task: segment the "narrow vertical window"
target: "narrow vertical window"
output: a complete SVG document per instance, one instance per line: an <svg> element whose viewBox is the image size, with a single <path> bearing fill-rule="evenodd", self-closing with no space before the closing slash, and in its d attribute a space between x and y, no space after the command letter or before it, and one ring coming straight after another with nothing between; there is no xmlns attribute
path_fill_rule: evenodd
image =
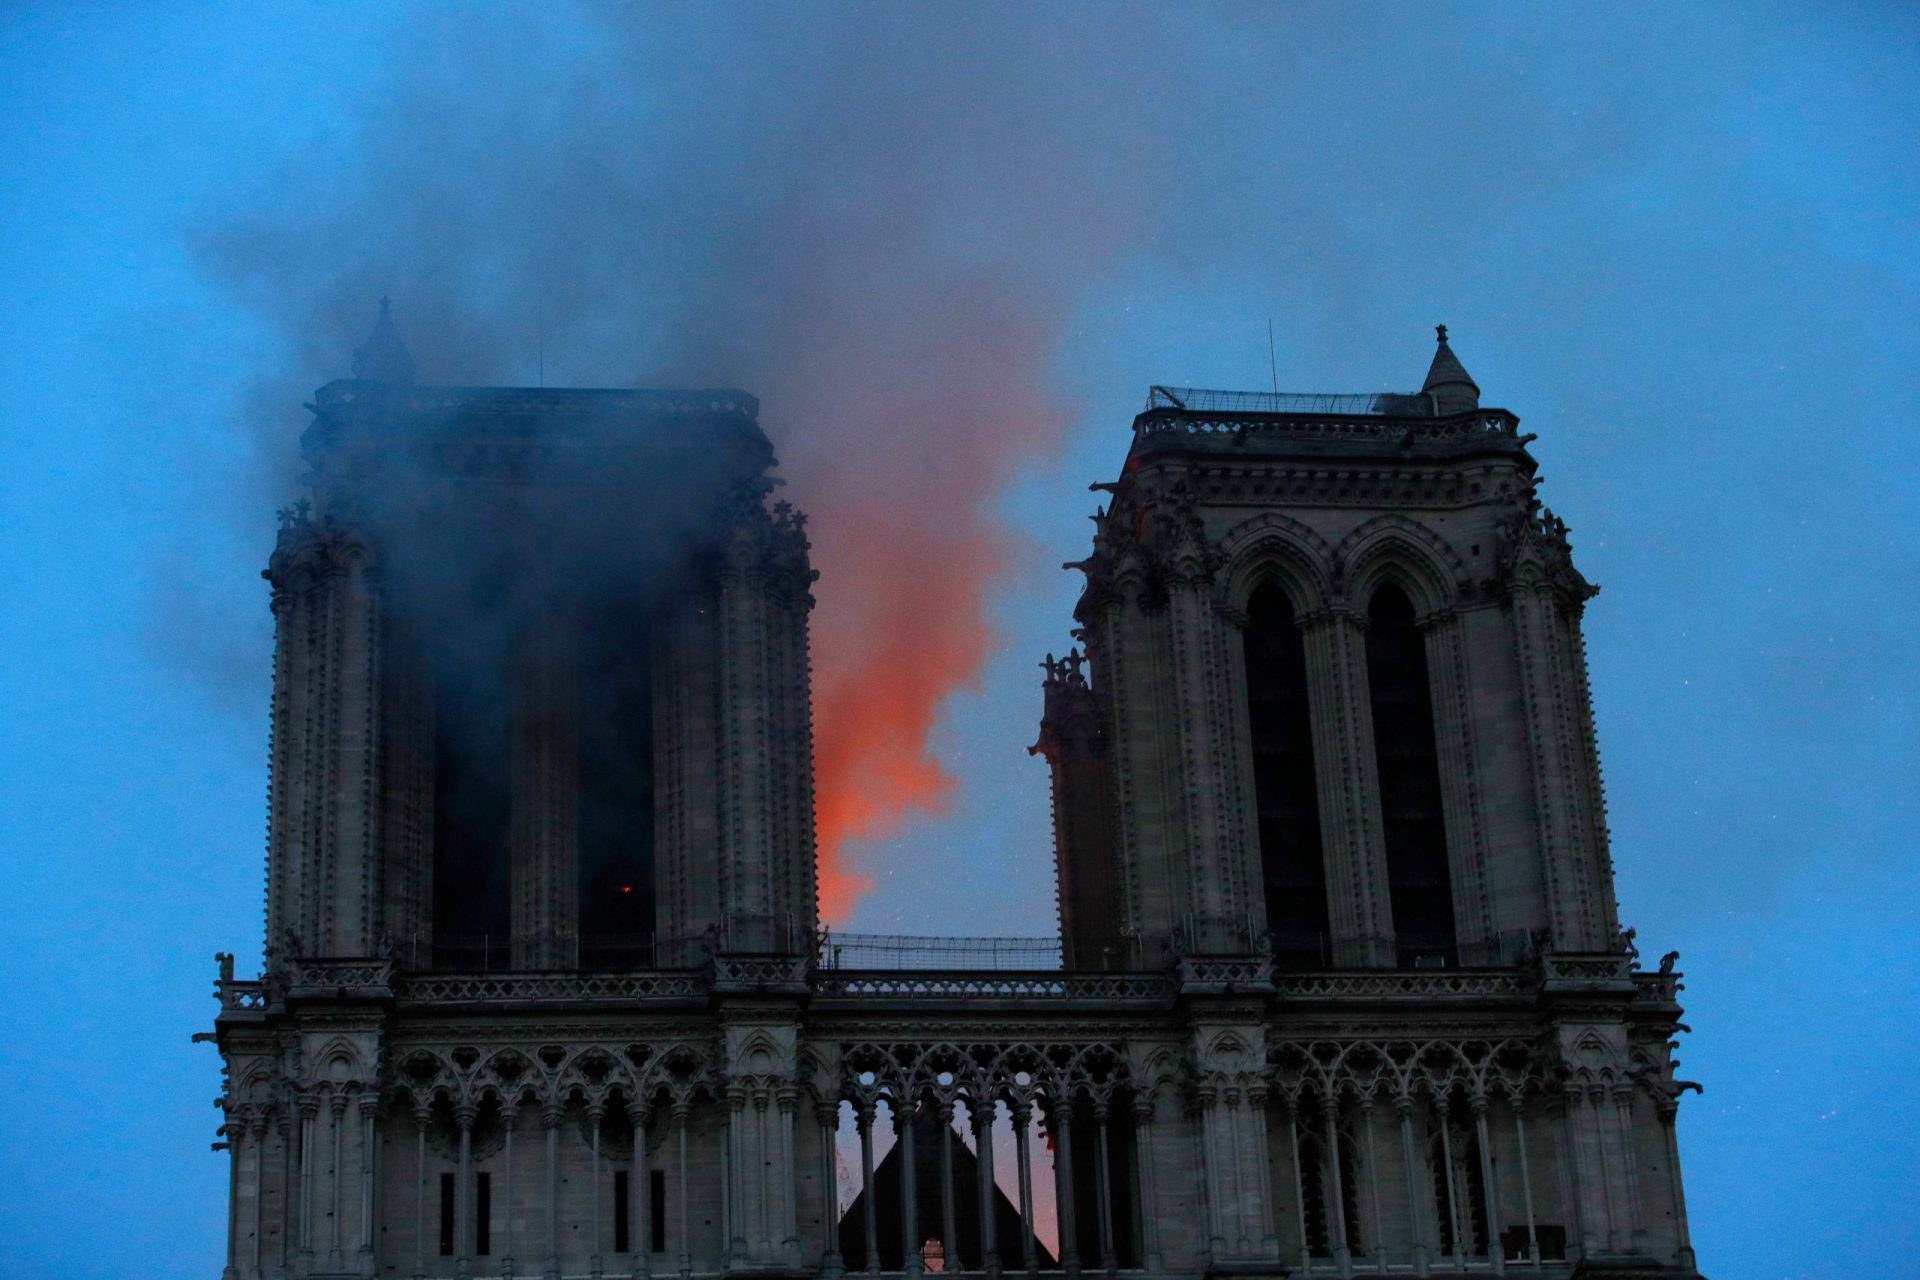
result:
<svg viewBox="0 0 1920 1280"><path fill-rule="evenodd" d="M478 1171L475 1175L474 1206L475 1252L476 1256L488 1256L490 1252L491 1232L491 1186L490 1173Z"/></svg>
<svg viewBox="0 0 1920 1280"><path fill-rule="evenodd" d="M1392 918L1399 961L1404 966L1457 963L1453 901L1425 642L1406 594L1389 583L1376 591L1369 609L1366 652Z"/></svg>
<svg viewBox="0 0 1920 1280"><path fill-rule="evenodd" d="M627 1170L618 1170L614 1172L613 1189L614 1200L613 1209L614 1250L617 1254L630 1252L630 1223L629 1218L630 1196L630 1176Z"/></svg>
<svg viewBox="0 0 1920 1280"><path fill-rule="evenodd" d="M664 1171L655 1170L650 1173L650 1204L649 1221L651 1237L650 1252L660 1253L666 1251L666 1213L667 1205L665 1175Z"/></svg>
<svg viewBox="0 0 1920 1280"><path fill-rule="evenodd" d="M1249 599L1244 639L1245 677L1268 926L1276 958L1302 968L1327 963L1330 950L1328 911L1304 647L1290 600L1275 583L1258 586Z"/></svg>
<svg viewBox="0 0 1920 1280"><path fill-rule="evenodd" d="M1303 1244L1312 1257L1331 1257L1330 1211L1326 1191L1324 1148L1318 1135L1309 1130L1298 1133L1301 1211L1306 1237Z"/></svg>
<svg viewBox="0 0 1920 1280"><path fill-rule="evenodd" d="M439 1255L452 1256L455 1244L456 1181L454 1173L440 1174L439 1229Z"/></svg>
<svg viewBox="0 0 1920 1280"><path fill-rule="evenodd" d="M434 674L433 839L433 942L436 967L466 970L507 967L509 960L509 804L508 689L496 656L483 645L471 662L456 659L456 638L443 635L436 639L443 648Z"/></svg>
<svg viewBox="0 0 1920 1280"><path fill-rule="evenodd" d="M649 618L642 609L629 605L608 608L583 627L580 672L578 878L582 965L591 968L639 968L651 964L655 914L652 674L649 644Z"/></svg>

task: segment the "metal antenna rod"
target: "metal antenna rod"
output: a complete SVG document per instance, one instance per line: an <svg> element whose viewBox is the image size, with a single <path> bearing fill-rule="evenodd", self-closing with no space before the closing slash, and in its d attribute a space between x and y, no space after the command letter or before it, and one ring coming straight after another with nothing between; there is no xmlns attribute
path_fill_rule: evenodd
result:
<svg viewBox="0 0 1920 1280"><path fill-rule="evenodd" d="M544 286L538 293L538 319L537 323L538 337L538 385L544 389Z"/></svg>
<svg viewBox="0 0 1920 1280"><path fill-rule="evenodd" d="M1278 392L1277 383L1277 358L1275 352L1275 346L1273 322L1269 316L1268 322L1270 365L1270 374L1273 393L1277 396Z"/></svg>

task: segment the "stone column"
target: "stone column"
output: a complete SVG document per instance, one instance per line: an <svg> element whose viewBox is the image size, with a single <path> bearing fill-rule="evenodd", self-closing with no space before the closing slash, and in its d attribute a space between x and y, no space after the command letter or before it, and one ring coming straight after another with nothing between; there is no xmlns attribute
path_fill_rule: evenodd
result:
<svg viewBox="0 0 1920 1280"><path fill-rule="evenodd" d="M1371 1093L1363 1092L1357 1098L1357 1122L1364 1135L1368 1198L1370 1206L1373 1247L1378 1270L1385 1274L1387 1268L1387 1252L1378 1176L1378 1166L1374 1116L1375 1099Z"/></svg>
<svg viewBox="0 0 1920 1280"><path fill-rule="evenodd" d="M294 1129L290 1115L284 1107L276 1107L276 1127L281 1149L281 1202L279 1207L280 1241L278 1273L283 1278L291 1273L293 1257L292 1248L295 1173L294 1154Z"/></svg>
<svg viewBox="0 0 1920 1280"><path fill-rule="evenodd" d="M956 1210L952 1148L954 1107L951 1099L943 1098L938 1102L936 1115L941 1128L940 1141L940 1170L942 1215L941 1230L943 1265L949 1269L959 1269L960 1259L956 1226Z"/></svg>
<svg viewBox="0 0 1920 1280"><path fill-rule="evenodd" d="M1352 1275L1351 1256L1345 1210L1343 1176L1340 1157L1340 1140L1338 1128L1339 1106L1337 1095L1329 1091L1321 1097L1321 1109L1327 1149L1329 1177L1328 1212L1330 1243L1336 1265L1342 1278Z"/></svg>
<svg viewBox="0 0 1920 1280"><path fill-rule="evenodd" d="M310 955L371 955L378 935L378 895L383 876L376 833L382 799L379 764L381 606L378 575L360 535L326 519L311 519L304 511L286 514L269 568L276 627L270 831L268 948L277 963L290 936Z"/></svg>
<svg viewBox="0 0 1920 1280"><path fill-rule="evenodd" d="M472 1103L463 1101L455 1106L455 1118L459 1133L459 1151L455 1190L454 1241L455 1274L458 1280L466 1280L471 1275L475 1230L475 1215L472 1191L471 1135L478 1112Z"/></svg>
<svg viewBox="0 0 1920 1280"><path fill-rule="evenodd" d="M426 1134L430 1121L430 1112L417 1102L413 1113L416 1123L416 1197L414 1217L415 1223L415 1255L414 1280L425 1280L425 1259L424 1236L427 1217Z"/></svg>
<svg viewBox="0 0 1920 1280"><path fill-rule="evenodd" d="M1671 1198L1675 1220L1679 1264L1686 1272L1698 1269L1691 1242L1677 1146L1676 1123L1678 1105L1677 1099L1667 1098L1660 1101L1658 1115L1666 1150Z"/></svg>
<svg viewBox="0 0 1920 1280"><path fill-rule="evenodd" d="M900 1162L901 1226L903 1258L901 1271L908 1276L919 1276L924 1270L921 1254L921 1240L917 1212L917 1171L915 1153L915 1099L910 1096L897 1100L894 1112L894 1122Z"/></svg>
<svg viewBox="0 0 1920 1280"><path fill-rule="evenodd" d="M256 1114L249 1119L247 1126L248 1141L252 1157L251 1173L253 1218L249 1254L248 1280L261 1280L262 1272L261 1258L263 1223L265 1137L267 1125L264 1115Z"/></svg>
<svg viewBox="0 0 1920 1280"><path fill-rule="evenodd" d="M1488 1101L1484 1094L1476 1093L1471 1098L1471 1107L1474 1117L1479 1148L1485 1202L1482 1206L1488 1242L1488 1253L1494 1273L1499 1276L1505 1269L1504 1248L1500 1240L1497 1210L1498 1192L1490 1136L1486 1117Z"/></svg>
<svg viewBox="0 0 1920 1280"><path fill-rule="evenodd" d="M1244 1141L1255 1172L1254 1184L1257 1195L1254 1229L1260 1242L1260 1257L1277 1261L1279 1251L1269 1164L1269 1145L1267 1119L1269 1092L1264 1079L1250 1075L1246 1091L1247 1109Z"/></svg>
<svg viewBox="0 0 1920 1280"><path fill-rule="evenodd" d="M518 1112L517 1099L509 1095L502 1099L501 1121L504 1131L503 1182L500 1218L502 1227L501 1266L503 1278L512 1280L515 1267L513 1233L514 1205L514 1137Z"/></svg>
<svg viewBox="0 0 1920 1280"><path fill-rule="evenodd" d="M1592 1135L1592 1143L1598 1154L1598 1178L1603 1192L1606 1228L1603 1245L1611 1252L1617 1252L1627 1245L1622 1228L1623 1219L1616 1191L1615 1178L1606 1130L1604 1106L1605 1088L1596 1084L1583 1093L1583 1126Z"/></svg>
<svg viewBox="0 0 1920 1280"><path fill-rule="evenodd" d="M740 928L770 928L775 908L772 827L774 809L769 658L767 550L771 525L759 495L742 501L725 529L718 592L719 723L722 758L720 839L722 907L731 945L753 950L769 946L772 940L739 936Z"/></svg>
<svg viewBox="0 0 1920 1280"><path fill-rule="evenodd" d="M1225 1090L1224 1141L1230 1157L1234 1190L1233 1203L1237 1232L1233 1238L1237 1256L1247 1258L1254 1255L1258 1228L1251 1220L1255 1218L1246 1158L1248 1145L1243 1136L1244 1090L1236 1085Z"/></svg>
<svg viewBox="0 0 1920 1280"><path fill-rule="evenodd" d="M869 1274L879 1273L876 1190L873 1177L872 1125L874 1120L874 1105L870 1100L864 1099L857 1104L856 1114L862 1154L862 1190L861 1197L866 1256L863 1269Z"/></svg>
<svg viewBox="0 0 1920 1280"><path fill-rule="evenodd" d="M1022 1235L1021 1245L1023 1267L1029 1275L1037 1274L1038 1262L1034 1231L1033 1196L1031 1170L1031 1139L1032 1105L1024 1099L1020 1099L1010 1108L1015 1141L1016 1174Z"/></svg>
<svg viewBox="0 0 1920 1280"><path fill-rule="evenodd" d="M1299 1135L1299 1099L1290 1093L1285 1100L1289 1131L1289 1146L1294 1178L1294 1196L1297 1212L1297 1224L1299 1243L1300 1268L1303 1273L1310 1272L1312 1266L1310 1242L1305 1213L1305 1191Z"/></svg>
<svg viewBox="0 0 1920 1280"><path fill-rule="evenodd" d="M830 1277L844 1274L844 1264L840 1249L840 1224L836 1151L836 1139L839 1117L839 1102L835 1100L817 1102L815 1116L819 1131L821 1162L822 1225L824 1234L822 1274Z"/></svg>
<svg viewBox="0 0 1920 1280"><path fill-rule="evenodd" d="M1111 1199L1111 1174L1109 1120L1109 1106L1105 1097L1095 1101L1096 1139L1096 1155L1098 1232L1101 1250L1101 1268L1111 1277L1117 1272L1117 1260Z"/></svg>
<svg viewBox="0 0 1920 1280"><path fill-rule="evenodd" d="M547 1258L544 1275L545 1280L560 1280L560 1270L558 1236L558 1205L557 1192L558 1134L564 1111L558 1101L550 1101L542 1106L540 1115L545 1137L545 1212L547 1231Z"/></svg>
<svg viewBox="0 0 1920 1280"><path fill-rule="evenodd" d="M239 1212L244 1124L239 1119L238 1108L228 1112L220 1130L225 1138L224 1146L229 1156L229 1180L226 1261L222 1271L223 1280L239 1280Z"/></svg>
<svg viewBox="0 0 1920 1280"><path fill-rule="evenodd" d="M311 1270L313 1257L313 1206L312 1202L313 1174L312 1150L314 1123L319 1107L319 1097L311 1092L303 1092L298 1101L300 1116L300 1132L299 1259L297 1265L301 1275Z"/></svg>
<svg viewBox="0 0 1920 1280"><path fill-rule="evenodd" d="M644 1104L636 1103L628 1108L634 1131L634 1154L629 1186L629 1221L631 1225L632 1280L649 1280L651 1273L651 1175L647 1111Z"/></svg>
<svg viewBox="0 0 1920 1280"><path fill-rule="evenodd" d="M1227 655L1230 629L1216 611L1208 553L1197 528L1189 525L1174 534L1163 564L1167 691L1172 709L1170 759L1180 790L1173 853L1189 869L1187 909L1199 928L1192 944L1205 951L1247 951L1255 895L1264 903L1264 889L1256 895L1247 883L1254 837L1248 822L1254 815L1251 796L1241 788L1252 776L1247 763L1248 744L1236 730L1238 690L1229 686Z"/></svg>
<svg viewBox="0 0 1920 1280"><path fill-rule="evenodd" d="M1645 1254L1647 1241L1633 1138L1633 1120L1632 1115L1633 1085L1618 1081L1611 1091L1611 1109L1618 1135L1624 1186L1624 1202L1623 1227L1629 1247L1635 1252Z"/></svg>
<svg viewBox="0 0 1920 1280"><path fill-rule="evenodd" d="M1305 649L1316 773L1335 966L1392 966L1395 962L1392 922L1364 646L1364 618L1341 606L1301 615L1301 628Z"/></svg>
<svg viewBox="0 0 1920 1280"><path fill-rule="evenodd" d="M1571 656L1579 648L1577 625L1560 585L1525 566L1518 566L1503 584L1515 657L1553 944L1561 950L1596 951L1611 943L1616 923L1608 877L1603 819L1598 812L1598 763L1585 704L1584 661L1576 671Z"/></svg>
<svg viewBox="0 0 1920 1280"><path fill-rule="evenodd" d="M360 1124L360 1174L361 1196L358 1250L360 1271L363 1276L372 1277L379 1273L378 1244L375 1222L377 1199L376 1186L379 1128L379 1095L376 1089L369 1087L359 1096Z"/></svg>
<svg viewBox="0 0 1920 1280"><path fill-rule="evenodd" d="M683 1280L691 1275L691 1260L688 1206L688 1171L687 1130L691 1108L686 1101L678 1101L673 1105L672 1118L677 1135L678 1185L677 1209L678 1223L678 1263L679 1273Z"/></svg>
<svg viewBox="0 0 1920 1280"><path fill-rule="evenodd" d="M1065 1098L1052 1099L1055 1144L1056 1204L1060 1235L1060 1263L1066 1274L1072 1276L1079 1275L1081 1263L1078 1247L1076 1206L1074 1188L1071 1123L1072 1099L1070 1094Z"/></svg>
<svg viewBox="0 0 1920 1280"><path fill-rule="evenodd" d="M1409 1225L1411 1234L1414 1274L1420 1277L1428 1276L1430 1264L1422 1213L1411 1119L1415 1101L1409 1093L1395 1095L1393 1103L1399 1126Z"/></svg>
<svg viewBox="0 0 1920 1280"><path fill-rule="evenodd" d="M727 1227L728 1245L727 1250L733 1266L743 1265L750 1258L747 1196L745 1192L747 1145L745 1130L748 1098L747 1089L738 1085L731 1085L726 1089L727 1113L727 1184L731 1213Z"/></svg>
<svg viewBox="0 0 1920 1280"><path fill-rule="evenodd" d="M592 1106L588 1112L590 1126L591 1160L590 1190L591 1194L590 1229L591 1233L590 1252L590 1275L596 1280L603 1274L601 1211L603 1177L600 1152L600 1135L603 1110L598 1106Z"/></svg>
<svg viewBox="0 0 1920 1280"><path fill-rule="evenodd" d="M1227 1202L1221 1184L1222 1163L1218 1131L1218 1092L1212 1085L1204 1085L1195 1091L1194 1102L1198 1116L1202 1171L1209 1211L1208 1230L1211 1252L1216 1263L1229 1257Z"/></svg>
<svg viewBox="0 0 1920 1280"><path fill-rule="evenodd" d="M342 1189L342 1143L347 1100L345 1095L336 1091L329 1098L329 1116L331 1148L327 1260L328 1270L338 1273L342 1268L342 1254L340 1236L341 1221L344 1216Z"/></svg>
<svg viewBox="0 0 1920 1280"><path fill-rule="evenodd" d="M1155 1102L1151 1089L1140 1089L1132 1097L1138 1214L1143 1256L1141 1260L1143 1269L1150 1274L1158 1274L1161 1270L1156 1172L1153 1154Z"/></svg>
<svg viewBox="0 0 1920 1280"><path fill-rule="evenodd" d="M977 1182L981 1243L981 1265L989 1276L999 1276L1001 1269L1001 1261L996 1241L994 1164L992 1128L995 1104L990 1095L970 1105L970 1113L975 1133L978 1173Z"/></svg>
<svg viewBox="0 0 1920 1280"><path fill-rule="evenodd" d="M1592 1257L1600 1251L1601 1243L1593 1180L1589 1167L1580 1121L1582 1090L1578 1084L1570 1082L1563 1087L1561 1098L1561 1123L1557 1126L1561 1155L1560 1166L1569 1172L1571 1183L1569 1202L1573 1206L1581 1259Z"/></svg>
<svg viewBox="0 0 1920 1280"><path fill-rule="evenodd" d="M795 1130L795 1113L798 1101L798 1091L790 1085L783 1085L775 1094L779 1123L779 1146L776 1179L780 1197L780 1225L782 1262L787 1267L796 1268L801 1265L798 1213L799 1174L796 1159Z"/></svg>

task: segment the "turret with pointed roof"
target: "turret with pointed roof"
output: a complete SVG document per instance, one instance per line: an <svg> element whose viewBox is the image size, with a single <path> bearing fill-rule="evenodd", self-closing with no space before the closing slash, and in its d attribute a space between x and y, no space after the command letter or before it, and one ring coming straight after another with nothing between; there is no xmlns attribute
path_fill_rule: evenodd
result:
<svg viewBox="0 0 1920 1280"><path fill-rule="evenodd" d="M1443 415L1477 409L1479 404L1479 389L1450 348L1445 325L1436 325L1437 348L1421 391L1432 396L1436 413Z"/></svg>
<svg viewBox="0 0 1920 1280"><path fill-rule="evenodd" d="M415 373L415 363L392 321L390 299L383 297L380 302L380 314L366 342L354 351L352 365L353 376L357 379L401 385L413 383Z"/></svg>

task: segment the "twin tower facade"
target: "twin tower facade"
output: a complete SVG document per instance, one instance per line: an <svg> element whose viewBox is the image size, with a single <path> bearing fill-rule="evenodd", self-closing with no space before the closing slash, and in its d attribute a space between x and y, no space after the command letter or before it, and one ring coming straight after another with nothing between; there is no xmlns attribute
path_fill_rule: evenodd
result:
<svg viewBox="0 0 1920 1280"><path fill-rule="evenodd" d="M1594 590L1572 566L1564 527L1535 502L1535 466L1513 414L1486 408L1444 337L1419 393L1314 398L1155 388L1097 522L1073 651L1048 660L1039 744L1053 777L1061 935L1054 963L1002 968L1004 950L881 951L820 932L815 906L805 518L781 501L753 397L735 390L602 391L424 386L385 314L346 378L319 389L304 444L313 496L286 510L267 574L276 624L264 969L247 980L222 956L214 1039L223 1056L228 1278L1101 1273L1177 1277L1472 1273L1591 1277L1694 1276L1675 1132L1679 977L1670 954L1649 972L1617 919L1579 619Z"/></svg>

